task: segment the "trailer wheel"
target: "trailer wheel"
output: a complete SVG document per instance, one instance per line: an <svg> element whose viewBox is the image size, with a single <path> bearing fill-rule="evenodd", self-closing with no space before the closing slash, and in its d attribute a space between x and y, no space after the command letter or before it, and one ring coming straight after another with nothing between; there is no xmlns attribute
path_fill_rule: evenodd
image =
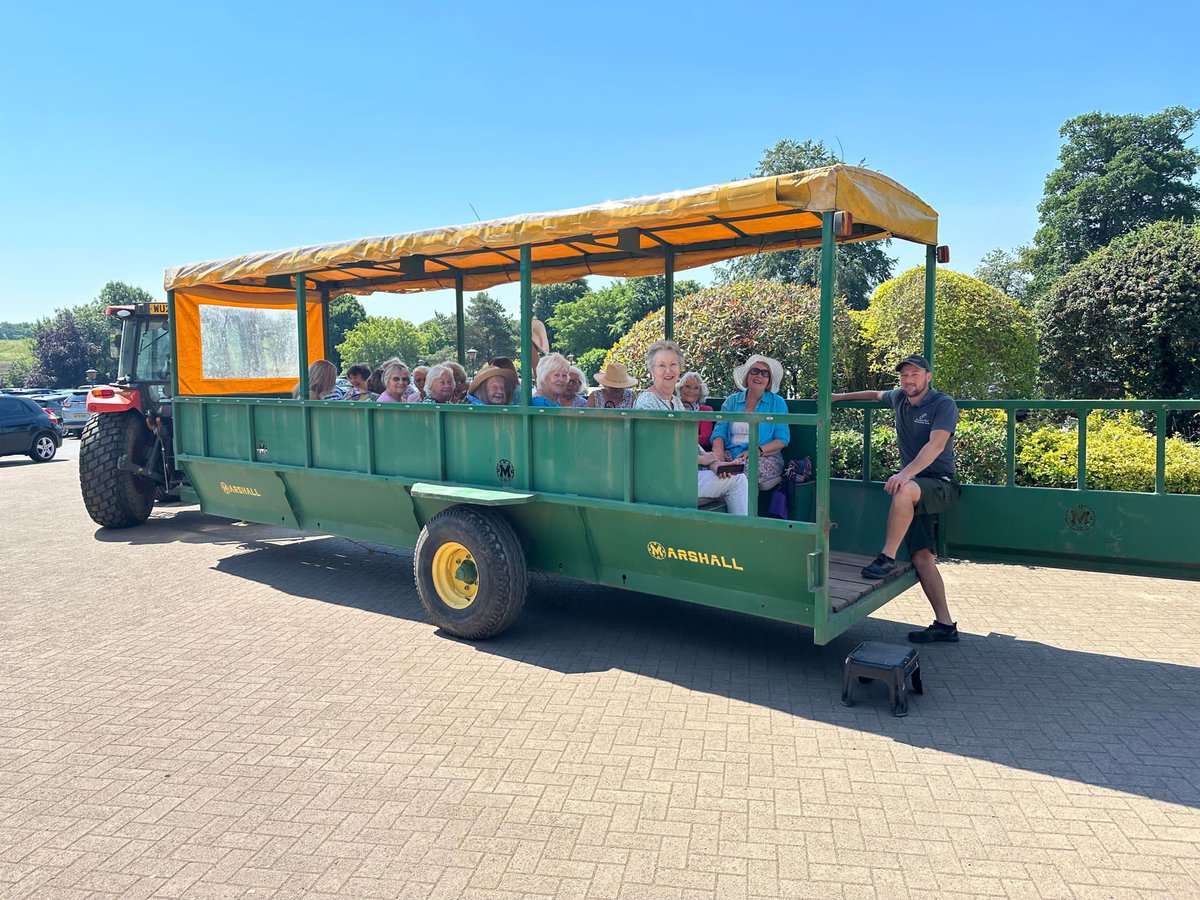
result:
<svg viewBox="0 0 1200 900"><path fill-rule="evenodd" d="M484 639L498 635L516 619L524 605L528 584L528 573L524 552L514 530L503 517L491 510L469 506L454 506L435 515L422 530L415 547L414 576L417 590L426 612L438 627L456 636L468 639Z"/></svg>
<svg viewBox="0 0 1200 900"><path fill-rule="evenodd" d="M139 463L144 462L148 432L139 420L131 415L109 413L93 416L83 428L79 457L79 472L81 491L88 514L99 525L110 528L124 528L142 524L149 516L153 506L155 491L154 483L130 472L119 469L118 464L122 456Z"/></svg>

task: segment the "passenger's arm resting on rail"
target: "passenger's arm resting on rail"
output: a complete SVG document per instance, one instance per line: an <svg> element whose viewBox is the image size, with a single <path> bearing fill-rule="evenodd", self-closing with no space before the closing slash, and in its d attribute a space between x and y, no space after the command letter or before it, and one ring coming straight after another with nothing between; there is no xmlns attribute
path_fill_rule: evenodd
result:
<svg viewBox="0 0 1200 900"><path fill-rule="evenodd" d="M894 494L936 460L943 450L952 433L948 430L935 429L930 432L930 438L912 461L897 473L889 478L885 486L885 491L890 494Z"/></svg>

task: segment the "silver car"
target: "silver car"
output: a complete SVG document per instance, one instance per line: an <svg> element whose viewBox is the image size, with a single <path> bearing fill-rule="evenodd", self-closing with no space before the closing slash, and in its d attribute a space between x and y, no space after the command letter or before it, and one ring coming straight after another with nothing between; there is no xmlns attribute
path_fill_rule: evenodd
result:
<svg viewBox="0 0 1200 900"><path fill-rule="evenodd" d="M85 425L95 413L89 413L86 407L88 394L91 389L92 385L85 385L67 392L68 396L62 403L62 429L68 434L80 436Z"/></svg>

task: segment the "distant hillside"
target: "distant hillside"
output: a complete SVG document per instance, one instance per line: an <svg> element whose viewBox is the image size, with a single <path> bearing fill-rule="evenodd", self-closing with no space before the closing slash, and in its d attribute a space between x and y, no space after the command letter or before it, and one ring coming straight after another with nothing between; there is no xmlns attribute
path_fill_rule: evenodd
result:
<svg viewBox="0 0 1200 900"><path fill-rule="evenodd" d="M19 359L31 356L33 340L26 337L26 339L0 339L0 363L10 363Z"/></svg>

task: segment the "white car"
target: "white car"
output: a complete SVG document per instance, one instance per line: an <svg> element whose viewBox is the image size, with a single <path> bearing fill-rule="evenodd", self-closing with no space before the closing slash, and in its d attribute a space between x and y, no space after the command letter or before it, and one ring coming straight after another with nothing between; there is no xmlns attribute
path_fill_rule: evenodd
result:
<svg viewBox="0 0 1200 900"><path fill-rule="evenodd" d="M88 393L92 389L92 385L86 385L67 391L68 397L62 402L62 427L65 433L80 436L85 425L95 413L88 413L86 406Z"/></svg>

